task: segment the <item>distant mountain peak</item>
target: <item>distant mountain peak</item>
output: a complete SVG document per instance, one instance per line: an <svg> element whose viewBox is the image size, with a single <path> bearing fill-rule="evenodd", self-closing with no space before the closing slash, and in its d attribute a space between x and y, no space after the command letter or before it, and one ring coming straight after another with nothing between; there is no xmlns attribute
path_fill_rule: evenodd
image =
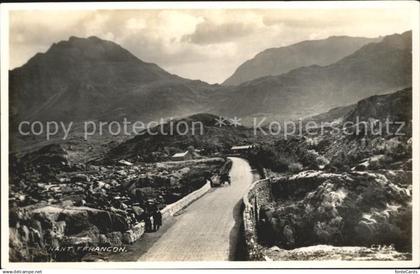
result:
<svg viewBox="0 0 420 274"><path fill-rule="evenodd" d="M128 51L112 41L101 39L95 36L91 36L87 38L83 38L74 36L70 36L68 40L64 40L57 43L54 43L46 53L56 54L55 53L68 55L72 57L76 57L78 56L91 59L99 58L99 59L111 57L116 57L119 55L122 60L133 59L141 60L135 56Z"/></svg>
<svg viewBox="0 0 420 274"><path fill-rule="evenodd" d="M102 43L110 45L113 45L117 47L121 47L118 44L110 40L103 39L96 36L82 37L74 36L70 36L68 40L66 41L61 41L65 43L66 42L72 45L84 45L82 44L77 44L80 43L85 43L85 45L89 44L93 45L94 44Z"/></svg>
<svg viewBox="0 0 420 274"><path fill-rule="evenodd" d="M153 83L158 83L183 80L181 78L167 72L155 64L144 62L116 43L93 36L86 38L72 36L67 40L56 42L44 53L37 54L22 66L11 71L9 80L11 97L16 103L13 107L13 112L18 114L20 118L28 117L40 119L51 116L65 120L70 118L77 119L96 117L100 115L117 100L135 90L140 90L144 86Z"/></svg>
<svg viewBox="0 0 420 274"><path fill-rule="evenodd" d="M372 38L341 36L331 36L325 39L311 40L302 41L288 46L267 49L259 53L253 58L245 62L238 67L231 77L229 77L222 85L238 85L242 83L262 77L267 76L279 75L301 67L313 65L329 65L354 52L363 46L369 43L379 41L381 38Z"/></svg>
<svg viewBox="0 0 420 274"><path fill-rule="evenodd" d="M407 48L411 47L412 37L412 32L411 30L400 34L396 33L391 35L385 36L383 39L383 43L394 47L403 48Z"/></svg>
<svg viewBox="0 0 420 274"><path fill-rule="evenodd" d="M67 42L82 41L87 41L104 42L109 42L114 43L112 41L100 38L97 36L91 35L93 36L84 37L74 36L70 36L67 41Z"/></svg>
<svg viewBox="0 0 420 274"><path fill-rule="evenodd" d="M412 63L411 36L409 32L385 37L379 42L373 42L363 46L351 54L331 64L322 66L318 65L310 65L298 68L279 75L261 77L230 88L231 102L223 104L218 113L229 115L233 113L243 117L262 116L271 116L278 120L303 118L342 105L348 105L368 96L386 93L411 86L412 76Z"/></svg>

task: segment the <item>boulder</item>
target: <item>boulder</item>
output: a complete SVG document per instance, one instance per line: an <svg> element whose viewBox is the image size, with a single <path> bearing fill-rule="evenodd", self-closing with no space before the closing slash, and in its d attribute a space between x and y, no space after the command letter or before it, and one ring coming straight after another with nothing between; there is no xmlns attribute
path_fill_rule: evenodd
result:
<svg viewBox="0 0 420 274"><path fill-rule="evenodd" d="M77 246L81 245L84 246L89 245L94 243L94 240L91 238L87 236L83 237L70 236L66 236L63 241L66 245L73 246Z"/></svg>
<svg viewBox="0 0 420 274"><path fill-rule="evenodd" d="M403 164L402 168L405 170L412 170L412 160L411 158L409 159Z"/></svg>
<svg viewBox="0 0 420 274"><path fill-rule="evenodd" d="M89 178L88 175L84 174L83 174L79 173L81 174L76 174L74 175L70 178L71 182L89 182Z"/></svg>
<svg viewBox="0 0 420 274"><path fill-rule="evenodd" d="M30 238L30 233L29 228L25 225L24 225L20 227L19 232L21 239L24 242L28 242Z"/></svg>
<svg viewBox="0 0 420 274"><path fill-rule="evenodd" d="M128 225L125 219L118 214L112 212L86 207L66 207L66 208L50 206L45 206L34 210L33 213L42 219L54 222L59 221L64 221L66 224L65 235L72 235L77 234L94 226L98 228L100 232L106 233L114 231L125 231L128 229Z"/></svg>
<svg viewBox="0 0 420 274"><path fill-rule="evenodd" d="M364 171L368 169L369 165L369 161L364 161L366 162L363 162L352 168L352 170L357 171Z"/></svg>
<svg viewBox="0 0 420 274"><path fill-rule="evenodd" d="M121 160L117 162L119 163L118 164L126 166L131 166L134 164L125 160Z"/></svg>
<svg viewBox="0 0 420 274"><path fill-rule="evenodd" d="M137 206L132 206L132 209L134 213L137 218L141 217L143 215L144 211L141 207Z"/></svg>
<svg viewBox="0 0 420 274"><path fill-rule="evenodd" d="M120 170L116 171L116 174L123 176L127 176L128 175L126 171L124 170Z"/></svg>
<svg viewBox="0 0 420 274"><path fill-rule="evenodd" d="M114 231L106 234L106 239L105 243L109 245L110 246L121 246L122 244L123 235L122 233L118 231Z"/></svg>
<svg viewBox="0 0 420 274"><path fill-rule="evenodd" d="M133 228L127 231L123 234L123 242L129 244L130 244L136 241L144 234L145 230L145 226L144 222L139 222L141 223L136 224Z"/></svg>

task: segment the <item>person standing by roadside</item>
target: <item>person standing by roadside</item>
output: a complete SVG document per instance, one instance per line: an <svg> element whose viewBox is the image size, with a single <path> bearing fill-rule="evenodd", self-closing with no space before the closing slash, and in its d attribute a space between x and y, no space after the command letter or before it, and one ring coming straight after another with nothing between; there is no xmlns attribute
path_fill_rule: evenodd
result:
<svg viewBox="0 0 420 274"><path fill-rule="evenodd" d="M149 212L146 212L145 217L145 224L146 232L148 232L152 231L152 227L151 216L150 217Z"/></svg>
<svg viewBox="0 0 420 274"><path fill-rule="evenodd" d="M210 182L210 186L213 187L214 186L213 183L211 173L207 173L205 177L206 183L209 182Z"/></svg>
<svg viewBox="0 0 420 274"><path fill-rule="evenodd" d="M153 221L154 231L158 231L162 224L162 215L160 211L161 210L156 209L153 215Z"/></svg>
<svg viewBox="0 0 420 274"><path fill-rule="evenodd" d="M155 231L154 227L155 229L155 225L156 221L154 217L154 213L151 213L150 217L149 217L151 221L151 231L153 232Z"/></svg>

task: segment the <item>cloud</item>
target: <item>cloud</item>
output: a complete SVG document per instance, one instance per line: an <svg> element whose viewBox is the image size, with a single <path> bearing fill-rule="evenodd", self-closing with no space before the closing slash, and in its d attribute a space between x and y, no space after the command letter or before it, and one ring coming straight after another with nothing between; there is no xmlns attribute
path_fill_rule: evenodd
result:
<svg viewBox="0 0 420 274"><path fill-rule="evenodd" d="M237 22L231 22L223 24L215 24L207 20L204 22L200 23L192 34L184 35L181 40L184 42L189 42L199 44L209 44L229 42L241 37L252 35L256 29L255 25Z"/></svg>
<svg viewBox="0 0 420 274"><path fill-rule="evenodd" d="M10 13L10 68L22 65L38 52L45 52L52 44L62 40L66 40L71 36L88 37L93 35L116 42L144 61L155 63L172 73L188 78L199 79L213 83L224 81L242 63L264 49L283 46L309 39L321 39L333 35L346 35L374 37L407 30L411 27L411 19L407 10L366 9L362 10L309 9L245 10L233 9L185 10L78 10L68 11L46 10L14 11Z"/></svg>
<svg viewBox="0 0 420 274"><path fill-rule="evenodd" d="M407 24L409 20L409 16L403 16L408 14L406 9L387 8L379 9L369 9L316 9L312 10L304 9L296 9L287 11L283 10L276 12L269 12L263 15L263 22L265 26L281 25L286 27L304 29L318 29L325 28L329 29L334 28L352 28L353 33L363 31L363 26L369 26L374 25L377 29L379 31L388 25L397 24Z"/></svg>

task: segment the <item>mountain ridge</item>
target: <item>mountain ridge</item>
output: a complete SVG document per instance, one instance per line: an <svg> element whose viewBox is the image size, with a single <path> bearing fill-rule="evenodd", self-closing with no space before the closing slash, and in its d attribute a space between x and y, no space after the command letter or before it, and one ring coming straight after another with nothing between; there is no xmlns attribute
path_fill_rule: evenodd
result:
<svg viewBox="0 0 420 274"><path fill-rule="evenodd" d="M374 95L387 93L411 86L412 57L411 52L411 31L403 33L386 36L379 42L367 44L356 51L333 64L325 66L313 65L296 69L281 75L261 77L244 83L238 86L228 87L232 90L226 95L231 97L221 99L217 113L247 117L266 115L277 120L291 120L298 119L324 112L332 108L357 102L359 100Z"/></svg>
<svg viewBox="0 0 420 274"><path fill-rule="evenodd" d="M167 72L155 64L144 62L116 43L95 37L81 38L72 36L68 40L55 43L44 53L37 54L22 66L9 71L11 114L13 121L30 120L47 120L52 118L63 120L73 119L74 120L93 119L106 116L113 117L112 112L116 105L122 105L125 98L141 103L147 101L151 89L157 89L164 85L186 92L192 89L196 90L212 88L212 86L200 81L192 81ZM147 104L143 104L143 112L147 114L149 110ZM137 110L135 116L142 116L141 112ZM191 92L190 96L197 95Z"/></svg>
<svg viewBox="0 0 420 274"><path fill-rule="evenodd" d="M9 72L11 123L13 125L22 120L80 120L94 119L113 120L125 117L130 120L136 119L146 122L164 117L181 117L204 112L220 115L243 117L266 116L280 120L301 118L324 112L331 108L349 104L365 97L404 88L411 85L411 31L403 33L386 36L379 42L370 43L336 62L327 66L313 65L297 68L281 75L261 77L235 86L211 85L201 81L185 79L165 71L155 64L142 61L116 43L95 37L83 38L71 37L67 40L56 43L45 53L34 56L23 66Z"/></svg>
<svg viewBox="0 0 420 274"><path fill-rule="evenodd" d="M279 75L300 67L314 65L327 65L335 62L347 55L351 54L362 46L370 42L379 41L382 37L374 38L344 36L331 36L325 39L313 40L306 40L286 46L266 49L260 52L250 59L241 64L230 77L225 80L221 85L238 85L251 80L266 76L275 75Z"/></svg>

